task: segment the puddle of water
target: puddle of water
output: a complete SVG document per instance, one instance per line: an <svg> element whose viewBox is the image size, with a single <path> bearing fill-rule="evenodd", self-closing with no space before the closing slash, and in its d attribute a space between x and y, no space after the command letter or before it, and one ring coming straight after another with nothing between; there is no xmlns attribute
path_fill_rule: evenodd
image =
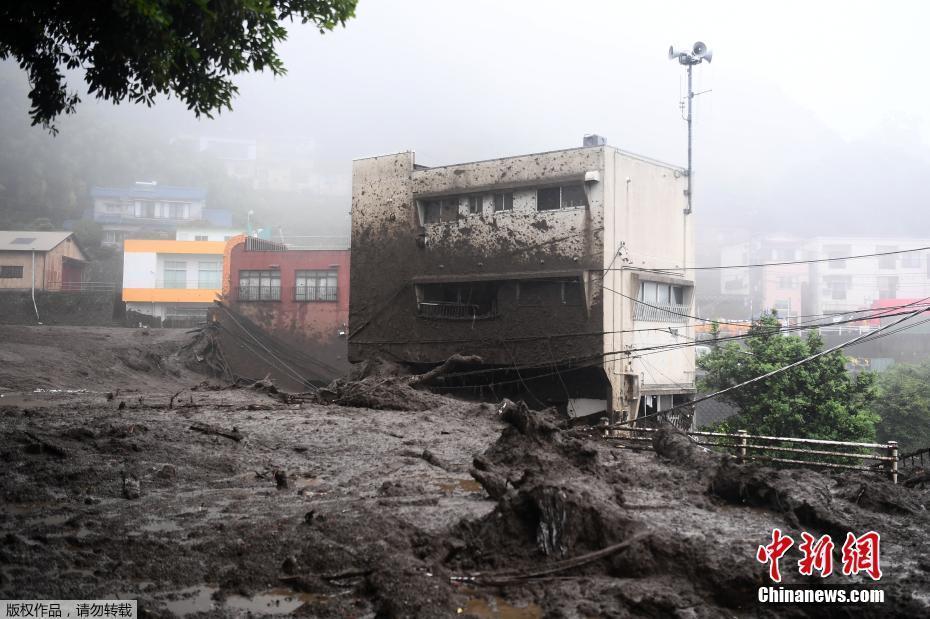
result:
<svg viewBox="0 0 930 619"><path fill-rule="evenodd" d="M212 598L213 594L217 591L217 588L202 586L178 590L175 594L179 599L164 601L166 608L175 615L182 616L203 612L212 612L215 608L216 604Z"/></svg>
<svg viewBox="0 0 930 619"><path fill-rule="evenodd" d="M323 600L325 596L318 596L302 593L296 593L288 589L278 588L249 598L235 595L226 598L225 607L230 610L260 614L290 614L306 602Z"/></svg>
<svg viewBox="0 0 930 619"><path fill-rule="evenodd" d="M218 589L214 587L200 586L187 588L174 592L175 600L165 600L164 603L168 610L181 617L198 613L220 610L225 615L273 615L290 614L305 603L325 601L326 596L295 592L285 588L276 588L251 597L236 595L229 596L220 604L212 598Z"/></svg>
<svg viewBox="0 0 930 619"><path fill-rule="evenodd" d="M540 619L544 616L541 607L533 603L522 606L515 606L496 596L478 597L468 599L464 607L458 609L459 614L469 614L482 619Z"/></svg>
<svg viewBox="0 0 930 619"><path fill-rule="evenodd" d="M472 479L450 479L450 480L439 482L437 485L443 492L451 494L458 490L467 493L482 493L484 488L476 481Z"/></svg>

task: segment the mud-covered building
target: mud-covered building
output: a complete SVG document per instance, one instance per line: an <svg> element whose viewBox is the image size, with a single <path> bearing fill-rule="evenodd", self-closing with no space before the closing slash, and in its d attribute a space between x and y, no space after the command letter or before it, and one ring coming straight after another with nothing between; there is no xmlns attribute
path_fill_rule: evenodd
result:
<svg viewBox="0 0 930 619"><path fill-rule="evenodd" d="M598 136L587 136L584 147L437 167L419 165L412 151L361 159L353 165L352 246L349 358L353 362L379 356L415 365L436 365L456 353L480 355L484 365L455 373L446 379L449 388L483 388L502 394L514 392L542 404L558 404L577 416L609 411L618 419L669 408L691 398L694 390L693 311L693 282L686 268L693 263L692 215L686 213L686 177L683 169L609 147Z"/></svg>

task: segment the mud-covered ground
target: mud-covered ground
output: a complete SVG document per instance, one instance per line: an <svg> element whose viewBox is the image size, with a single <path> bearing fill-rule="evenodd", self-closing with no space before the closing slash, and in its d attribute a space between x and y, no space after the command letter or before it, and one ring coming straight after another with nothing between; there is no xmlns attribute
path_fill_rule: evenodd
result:
<svg viewBox="0 0 930 619"><path fill-rule="evenodd" d="M662 434L655 452L635 452L558 426L558 419L519 407L465 402L429 395L409 411L281 401L276 395L246 388L229 389L189 370L197 365L176 352L191 337L181 331L0 327L0 594L2 598L72 599L131 598L149 616L240 616L273 613L320 617L509 617L926 616L930 610L930 492L893 486L879 478L764 469L699 451L678 436ZM776 525L800 542L800 532L839 534L874 529L882 533L882 581L831 575L824 583L884 588L885 604L854 607L766 606L755 601L757 587L768 583L767 568L755 560L757 546L768 542ZM373 377L351 386L354 397L383 393L392 406L403 407L404 397L388 398L393 382ZM781 561L786 583L799 583L796 546ZM616 549L575 565L565 563L605 549Z"/></svg>

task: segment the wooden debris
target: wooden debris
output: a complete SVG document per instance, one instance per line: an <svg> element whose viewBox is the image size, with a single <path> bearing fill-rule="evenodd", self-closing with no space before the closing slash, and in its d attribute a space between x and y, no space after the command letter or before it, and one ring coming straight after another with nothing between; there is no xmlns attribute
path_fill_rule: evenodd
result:
<svg viewBox="0 0 930 619"><path fill-rule="evenodd" d="M237 442L241 441L245 436L235 427L228 431L217 427L202 423L195 423L190 426L191 430L205 434L219 436L227 438Z"/></svg>

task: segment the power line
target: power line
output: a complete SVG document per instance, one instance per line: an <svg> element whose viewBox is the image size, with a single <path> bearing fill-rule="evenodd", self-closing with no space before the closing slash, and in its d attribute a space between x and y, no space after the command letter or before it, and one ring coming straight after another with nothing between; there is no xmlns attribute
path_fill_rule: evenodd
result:
<svg viewBox="0 0 930 619"><path fill-rule="evenodd" d="M738 384L727 387L712 393L695 399L687 403L681 404L659 412L642 416L626 421L617 422L611 426L627 425L654 416L665 415L674 410L692 406L700 402L705 401L765 379L811 361L815 359L866 339L899 324L924 312L930 311L930 306L909 313L893 322L881 327L874 332L858 336L846 342L841 343L792 363L763 374ZM930 297L920 300L927 301ZM906 328L910 328L916 325L911 325Z"/></svg>
<svg viewBox="0 0 930 619"><path fill-rule="evenodd" d="M834 257L811 259L748 264L740 265L676 267L660 268L651 268L631 266L620 267L620 271L626 269L665 274L669 274L678 271L694 271L728 269L752 268L798 264L805 264L836 261L841 261L901 254L930 250L930 246L909 249L839 257Z"/></svg>

